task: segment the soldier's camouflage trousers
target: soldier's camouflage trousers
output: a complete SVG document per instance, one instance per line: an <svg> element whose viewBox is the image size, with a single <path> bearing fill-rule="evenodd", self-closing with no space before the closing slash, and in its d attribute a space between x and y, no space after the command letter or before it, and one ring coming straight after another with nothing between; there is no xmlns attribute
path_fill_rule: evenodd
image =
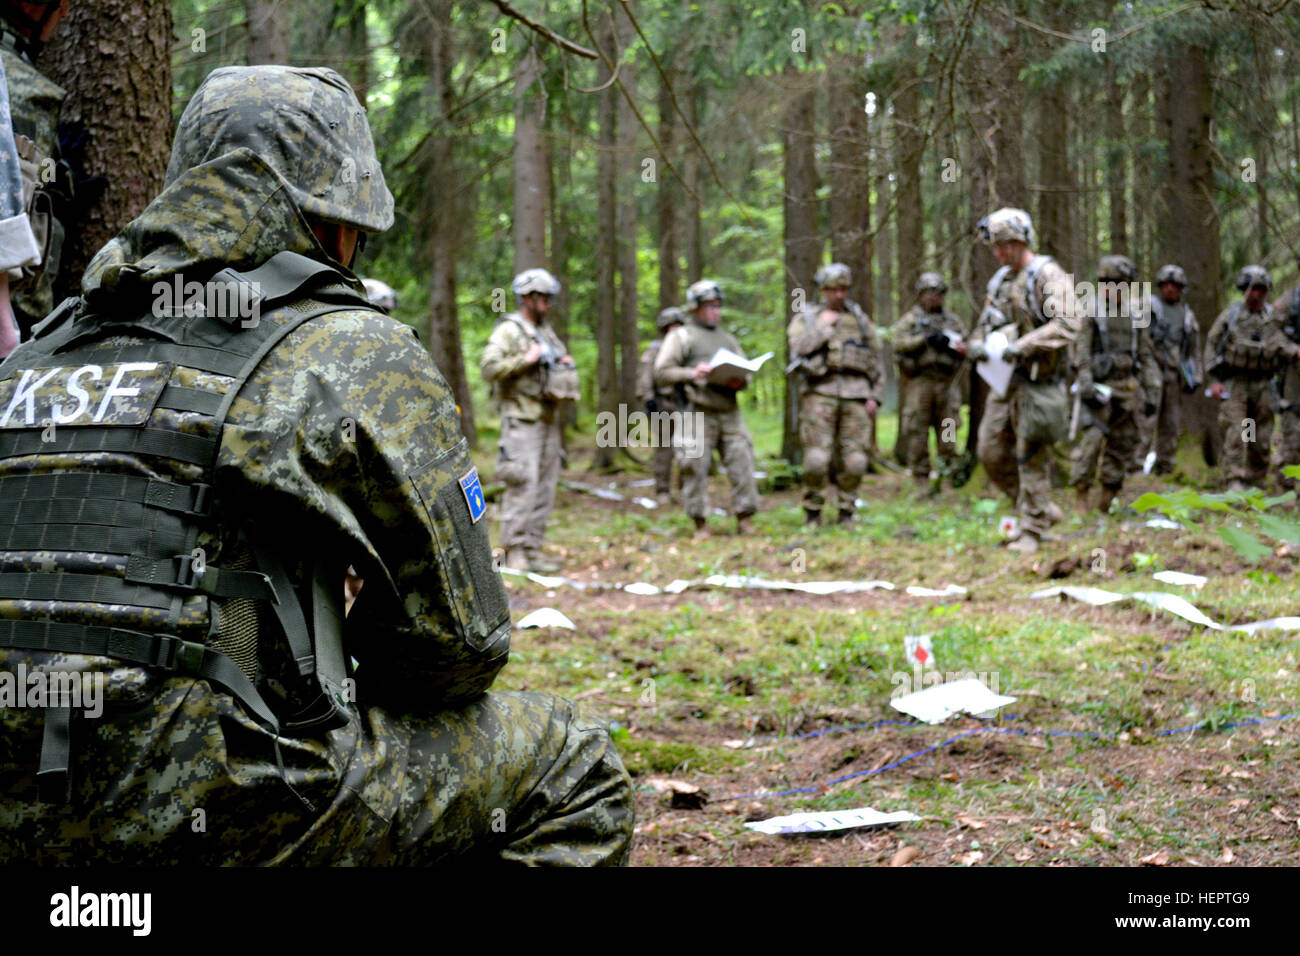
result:
<svg viewBox="0 0 1300 956"><path fill-rule="evenodd" d="M1079 489L1089 488L1096 480L1099 458L1101 462L1100 483L1104 488L1115 490L1120 489L1139 442L1138 407L1141 402L1141 391L1139 387L1136 392L1115 391L1110 401L1098 407L1082 405L1080 409L1080 434L1071 454L1070 484Z"/></svg>
<svg viewBox="0 0 1300 956"><path fill-rule="evenodd" d="M923 375L912 379L905 389L900 418L899 442L906 446L906 463L917 483L926 483L930 472L929 431L934 429L939 459L945 464L944 473L948 473L957 456L956 433L960 419L955 401L956 392L951 379L928 375Z"/></svg>
<svg viewBox="0 0 1300 956"><path fill-rule="evenodd" d="M1279 445L1279 474L1282 467L1290 465L1300 465L1300 369L1291 364L1286 370L1283 377L1280 423L1281 433ZM1281 482L1285 488L1296 488L1297 484L1294 479L1282 477Z"/></svg>
<svg viewBox="0 0 1300 956"><path fill-rule="evenodd" d="M95 719L74 716L70 803L41 803L35 776L42 738L42 709L5 709L0 743L0 863L154 865L424 865L440 863L619 864L627 862L635 803L630 781L605 729L567 700L536 693L489 693L462 707L422 716L375 707L363 708L348 726L320 738L280 738L278 756L271 733L249 719L227 694L211 692L205 682L172 677L149 703Z"/></svg>
<svg viewBox="0 0 1300 956"><path fill-rule="evenodd" d="M1153 471L1160 474L1167 474L1173 471L1178 443L1181 433L1182 378L1178 370L1163 369L1161 393L1158 397L1159 407L1155 415L1145 416L1139 408L1137 414L1139 441L1135 453L1135 461L1142 463L1152 447L1156 452L1156 461Z"/></svg>
<svg viewBox="0 0 1300 956"><path fill-rule="evenodd" d="M825 500L828 473L833 461L836 465L835 485L831 487L829 504L837 508L840 513L856 513L856 491L867 468L871 417L867 411L865 399L844 399L805 392L800 401L799 428L803 457L804 509L819 512L829 503Z"/></svg>
<svg viewBox="0 0 1300 956"><path fill-rule="evenodd" d="M1224 381L1230 397L1220 402L1219 423L1224 436L1221 456L1224 475L1230 481L1239 481L1247 485L1263 488L1267 486L1276 402L1271 381L1263 376L1254 378L1236 377Z"/></svg>
<svg viewBox="0 0 1300 956"><path fill-rule="evenodd" d="M670 494L672 487L672 478L673 464L677 454L673 444L678 430L677 419L670 416L675 407L660 400L658 407L659 412L663 413L661 430L654 437L657 443L653 450L653 461L652 470L656 493L662 495Z"/></svg>
<svg viewBox="0 0 1300 956"><path fill-rule="evenodd" d="M1006 397L1000 398L990 390L987 398L978 433L977 454L992 482L1015 501L1022 531L1041 537L1051 525L1047 507L1050 503L1052 444L1038 442L1030 443L1017 435L1021 392L1014 381Z"/></svg>
<svg viewBox="0 0 1300 956"><path fill-rule="evenodd" d="M496 476L505 483L501 508L501 546L506 549L541 549L547 521L553 507L561 466L563 431L561 416L549 407L545 416L536 422L524 422L508 417L502 417L498 462Z"/></svg>
<svg viewBox="0 0 1300 956"><path fill-rule="evenodd" d="M683 419L682 440L678 460L682 475L682 493L684 509L691 518L706 518L709 513L707 486L709 471L715 449L719 452L723 468L729 478L732 492L731 511L735 516L746 516L758 511L758 498L755 480L752 440L738 408L727 413L697 409L695 414L687 414ZM702 426L703 434L688 434L687 423L692 429Z"/></svg>

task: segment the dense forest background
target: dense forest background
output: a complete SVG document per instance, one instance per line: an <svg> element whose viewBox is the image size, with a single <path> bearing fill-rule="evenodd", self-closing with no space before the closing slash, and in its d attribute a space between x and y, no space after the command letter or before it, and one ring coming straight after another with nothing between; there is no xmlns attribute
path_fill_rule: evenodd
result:
<svg viewBox="0 0 1300 956"><path fill-rule="evenodd" d="M300 0L105 0L77 6L41 64L73 92L68 109L91 129L87 166L113 178L70 259L81 264L161 186L172 125L207 72L221 65L280 62L334 68L349 78L367 105L380 156L399 205L395 228L370 242L357 269L398 289L398 317L415 326L457 392L469 436L492 415L476 362L517 270L543 264L565 283L556 321L585 374L579 420L633 397L634 368L660 307L680 303L686 284L704 275L720 279L727 295L724 319L748 351L785 353L785 322L811 289L814 269L833 257L854 267L856 299L886 328L910 305L916 275L937 268L950 279L950 304L969 321L995 263L973 235L974 222L999 205L1023 206L1034 216L1040 246L1083 280L1110 251L1128 254L1146 279L1165 261L1183 264L1192 282L1187 295L1205 329L1230 299L1235 269L1260 261L1273 271L1276 291L1294 281L1300 204L1297 50L1300 16L1291 2L899 1L884 3L703 0ZM763 373L748 400L777 416L788 397L780 374ZM788 425L782 451L794 453Z"/></svg>

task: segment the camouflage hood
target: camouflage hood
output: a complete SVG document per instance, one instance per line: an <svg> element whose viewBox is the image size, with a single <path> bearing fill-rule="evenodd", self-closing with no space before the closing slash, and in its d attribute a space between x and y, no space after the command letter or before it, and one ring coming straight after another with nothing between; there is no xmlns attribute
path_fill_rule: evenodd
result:
<svg viewBox="0 0 1300 956"><path fill-rule="evenodd" d="M186 281L204 281L221 268L252 269L283 249L331 262L309 229L308 218L379 233L393 222L393 199L384 182L363 110L346 82L332 70L279 67L234 67L215 70L198 89L179 122L163 192L92 260L83 277L82 292L93 310L97 300L148 296L154 283L182 273Z"/></svg>

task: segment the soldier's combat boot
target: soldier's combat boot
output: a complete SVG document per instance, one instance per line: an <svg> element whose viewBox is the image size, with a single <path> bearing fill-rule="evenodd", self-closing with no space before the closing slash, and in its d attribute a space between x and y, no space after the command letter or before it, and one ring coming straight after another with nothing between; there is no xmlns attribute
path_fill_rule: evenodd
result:
<svg viewBox="0 0 1300 956"><path fill-rule="evenodd" d="M820 526L821 522L821 515L820 511L808 509L804 509L805 517L805 523L807 526L814 527Z"/></svg>
<svg viewBox="0 0 1300 956"><path fill-rule="evenodd" d="M694 517L695 530L691 540L698 542L707 540L710 536L706 518L702 517Z"/></svg>
<svg viewBox="0 0 1300 956"><path fill-rule="evenodd" d="M736 521L736 534L742 536L752 534L754 530L749 515L738 515Z"/></svg>
<svg viewBox="0 0 1300 956"><path fill-rule="evenodd" d="M1007 546L1008 549L1022 554L1033 554L1039 549L1039 539L1037 535L1029 532L1024 532Z"/></svg>
<svg viewBox="0 0 1300 956"><path fill-rule="evenodd" d="M1101 514L1105 515L1109 513L1110 506L1117 493L1118 489L1112 488L1108 488L1103 486L1100 491L1097 505L1097 509Z"/></svg>
<svg viewBox="0 0 1300 956"><path fill-rule="evenodd" d="M503 561L501 562L501 566L508 569L520 571L527 571L531 570L525 551L521 548L511 548L506 551Z"/></svg>
<svg viewBox="0 0 1300 956"><path fill-rule="evenodd" d="M836 525L845 526L851 525L854 522L856 515L855 509L849 508L842 508L838 511Z"/></svg>

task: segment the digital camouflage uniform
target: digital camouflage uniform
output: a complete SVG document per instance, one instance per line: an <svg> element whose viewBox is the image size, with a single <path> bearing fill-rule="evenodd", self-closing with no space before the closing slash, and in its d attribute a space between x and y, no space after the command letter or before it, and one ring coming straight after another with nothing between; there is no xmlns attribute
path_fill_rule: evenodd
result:
<svg viewBox="0 0 1300 956"><path fill-rule="evenodd" d="M1139 417L1140 440L1136 458L1142 459L1153 446L1156 452L1155 473L1167 474L1172 472L1181 431L1181 415L1182 395L1188 390L1179 365L1190 359L1194 365L1196 382L1204 381L1201 363L1200 332L1194 313L1184 300L1171 304L1164 301L1158 293L1151 297L1151 317L1149 331L1153 349L1161 371L1161 381L1157 399L1159 407L1155 415Z"/></svg>
<svg viewBox="0 0 1300 956"><path fill-rule="evenodd" d="M655 363L655 383L662 388L683 384L687 403L683 431L679 462L682 473L682 492L684 511L694 519L706 519L709 513L707 481L715 448L732 487L731 512L740 519L757 512L758 506L752 440L739 409L736 389L693 381L693 371L698 364L709 361L720 347L744 355L737 340L721 327L707 328L692 314L687 314L685 325L671 331L665 338ZM744 376L746 386L751 378L748 374ZM698 427L703 434L692 434Z"/></svg>
<svg viewBox="0 0 1300 956"><path fill-rule="evenodd" d="M518 311L498 321L483 352L479 366L485 381L493 386L498 402L501 425L497 477L505 483L501 512L501 546L508 550L540 551L543 543L547 521L553 508L563 457L563 402L545 397L547 370L541 362L529 364L524 360L530 347L536 340L558 357L568 353L548 323L534 324Z"/></svg>
<svg viewBox="0 0 1300 956"><path fill-rule="evenodd" d="M1085 317L1075 347L1074 359L1080 411L1077 442L1072 450L1070 483L1083 493L1097 480L1098 460L1104 502L1122 486L1140 438L1138 419L1149 397L1158 395L1163 383L1161 371L1147 328L1135 320L1128 301L1129 286L1120 284L1115 298L1108 301L1104 286L1095 299L1095 313L1113 313ZM1093 387L1099 383L1111 389L1110 401L1100 402ZM1148 302L1135 306L1140 317L1149 307Z"/></svg>
<svg viewBox="0 0 1300 956"><path fill-rule="evenodd" d="M1022 355L1005 397L1000 397L990 390L978 431L978 456L992 482L1016 502L1022 532L1041 537L1051 524L1050 475L1052 444L1027 441L1019 424L1023 419L1023 405L1028 395L1024 382L1058 383L1063 390L1069 347L1079 331L1072 290L1065 273L1055 261L1045 260L1036 276L1034 304L1027 295L1028 269L1000 269L991 282L989 300L1014 326L1009 337ZM972 334L970 346L978 352L992 329L987 321L991 313L986 309Z"/></svg>
<svg viewBox="0 0 1300 956"><path fill-rule="evenodd" d="M1285 363L1280 379L1280 419L1279 466L1300 465L1300 367L1293 363ZM1290 289L1274 306L1282 321L1284 331L1291 343L1300 344L1300 286ZM1284 476L1280 480L1283 487L1296 488L1295 480Z"/></svg>
<svg viewBox="0 0 1300 956"><path fill-rule="evenodd" d="M496 859L529 863L615 863L626 859L633 821L630 784L604 729L568 702L540 694L485 693L507 658L510 627L506 594L492 566L473 467L460 431L452 393L409 328L368 307L356 276L331 261L307 228L314 216L378 231L392 223L392 202L373 153L363 111L344 80L332 71L260 67L217 69L197 91L180 122L164 191L92 260L82 293L0 366L0 484L7 504L0 527L0 645L0 670L35 664L109 674L103 717L71 718L70 791L63 800L38 800L37 762L59 751L54 709L0 707L0 862L155 864L415 864ZM280 293L251 324L162 310L154 282L222 280L257 267ZM156 579L176 524L197 529L197 554L209 556L194 580L172 564L177 584L127 585ZM72 364L88 355L103 363L166 359L118 393ZM248 336L272 342L236 395L230 373L214 372ZM316 651L302 658L278 626L295 608L308 615ZM338 695L325 636L339 631L355 693ZM281 582L276 600L212 597L256 582L253 565ZM324 702L336 720L333 730L271 731ZM85 428L75 381L104 392L103 427ZM344 621L342 575L352 563L366 583ZM99 643L104 656L67 652L67 630ZM154 649L149 667L136 665L139 644ZM345 158L354 159L355 176L339 181ZM46 445L41 428L62 421ZM29 381L27 371L62 365ZM222 394L232 403L220 428Z"/></svg>
<svg viewBox="0 0 1300 956"><path fill-rule="evenodd" d="M835 507L841 520L856 513L856 493L869 464L869 442L872 424L867 400L883 401L884 380L881 341L868 315L855 302L847 301L833 324L822 315L831 311L824 305L808 308L790 322L787 331L790 354L804 367L799 412L799 433L803 456L803 506L810 516L817 515L828 505ZM827 502L826 487L833 467L835 478Z"/></svg>
<svg viewBox="0 0 1300 956"><path fill-rule="evenodd" d="M1259 313L1250 313L1242 301L1237 301L1217 317L1207 337L1203 361L1208 381L1223 383L1229 396L1220 402L1219 423L1223 433L1222 462L1223 472L1229 481L1262 488L1267 484L1273 426L1278 403L1273 378L1282 367L1294 367L1296 354L1300 347L1288 339L1282 327L1282 317L1267 301Z"/></svg>
<svg viewBox="0 0 1300 956"><path fill-rule="evenodd" d="M918 485L926 482L930 473L929 433L932 428L935 432L941 475L951 474L957 458L956 432L960 419L961 397L956 379L963 358L949 348L936 348L936 335L948 331L964 337L965 329L957 316L945 308L931 313L918 304L905 314L894 327L890 336L899 365L900 417L899 441L906 449L906 463Z"/></svg>
<svg viewBox="0 0 1300 956"><path fill-rule="evenodd" d="M8 85L12 126L15 135L28 137L34 144L39 156L53 161L58 155L58 130L59 114L67 92L40 73L32 63L27 45L0 16L0 56ZM48 219L50 232L43 265L34 281L13 293L12 300L16 317L26 336L33 323L53 309L53 283L57 279L65 229L58 219L52 216ZM47 238L37 235L38 243Z"/></svg>

